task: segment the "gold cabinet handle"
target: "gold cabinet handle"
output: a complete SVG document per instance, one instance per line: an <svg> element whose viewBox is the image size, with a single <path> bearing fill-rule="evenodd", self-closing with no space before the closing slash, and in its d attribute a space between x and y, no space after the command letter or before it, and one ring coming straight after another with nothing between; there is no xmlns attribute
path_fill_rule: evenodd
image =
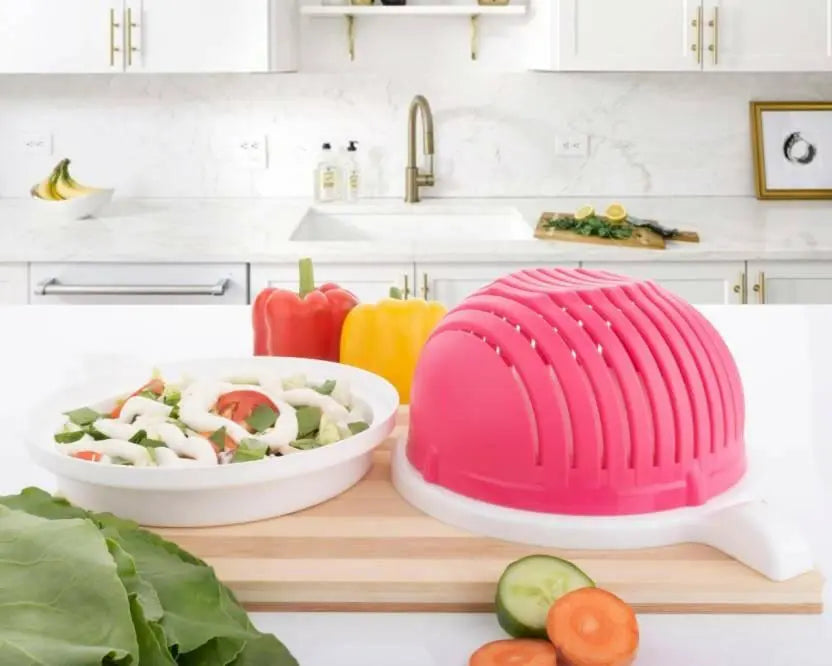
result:
<svg viewBox="0 0 832 666"><path fill-rule="evenodd" d="M140 49L134 46L133 41L133 29L139 27L138 23L133 21L132 8L127 8L126 13L125 25L127 30L126 34L127 38L126 52L127 56L127 63L128 67L131 67L133 63L133 53L137 53Z"/></svg>
<svg viewBox="0 0 832 666"><path fill-rule="evenodd" d="M702 18L703 10L701 5L697 7L697 16L691 22L691 26L696 29L696 41L691 45L691 49L696 55L696 60L697 64L701 64L702 60Z"/></svg>
<svg viewBox="0 0 832 666"><path fill-rule="evenodd" d="M758 277L758 282L754 285L753 290L758 296L758 303L762 304L766 304L766 280L765 273L761 271Z"/></svg>
<svg viewBox="0 0 832 666"><path fill-rule="evenodd" d="M713 54L713 64L718 66L719 50L719 7L714 7L714 14L713 19L708 22L709 27L711 27L713 31L713 37L712 42L707 49Z"/></svg>
<svg viewBox="0 0 832 666"><path fill-rule="evenodd" d="M406 273L404 276L404 282L403 297L406 301L407 300L410 294L409 281L409 277Z"/></svg>
<svg viewBox="0 0 832 666"><path fill-rule="evenodd" d="M733 292L736 294L740 294L740 304L747 304L747 276L745 272L742 272L739 277L739 282L733 286Z"/></svg>
<svg viewBox="0 0 832 666"><path fill-rule="evenodd" d="M116 21L116 16L115 9L111 8L110 10L109 33L110 57L110 66L114 67L116 63L116 53L122 51L116 44L116 29L121 27L121 24Z"/></svg>
<svg viewBox="0 0 832 666"><path fill-rule="evenodd" d="M422 296L424 300L428 300L429 288L429 278L427 273L423 273L423 277Z"/></svg>

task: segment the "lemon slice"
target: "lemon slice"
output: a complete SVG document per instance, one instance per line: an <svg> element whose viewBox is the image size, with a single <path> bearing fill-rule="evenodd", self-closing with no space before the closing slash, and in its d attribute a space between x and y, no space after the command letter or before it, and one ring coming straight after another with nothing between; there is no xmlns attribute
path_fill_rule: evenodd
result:
<svg viewBox="0 0 832 666"><path fill-rule="evenodd" d="M574 217L575 220L583 220L595 215L595 210L593 206L589 205L586 205L581 207L575 212Z"/></svg>
<svg viewBox="0 0 832 666"><path fill-rule="evenodd" d="M606 209L605 216L611 221L617 222L625 220L627 217L627 212L623 205L617 203L613 203Z"/></svg>

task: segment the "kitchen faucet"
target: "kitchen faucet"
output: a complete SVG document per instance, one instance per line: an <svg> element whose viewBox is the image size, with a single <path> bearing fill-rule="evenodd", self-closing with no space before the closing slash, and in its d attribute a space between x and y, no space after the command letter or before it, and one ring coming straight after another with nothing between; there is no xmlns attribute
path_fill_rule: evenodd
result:
<svg viewBox="0 0 832 666"><path fill-rule="evenodd" d="M421 95L416 95L411 102L408 113L408 159L406 168L405 201L409 203L415 203L420 201L420 187L433 186L435 182L433 158L434 158L434 144L433 115L427 99ZM416 149L416 127L418 114L421 113L423 129L423 152L428 158L428 173L421 173L417 164Z"/></svg>

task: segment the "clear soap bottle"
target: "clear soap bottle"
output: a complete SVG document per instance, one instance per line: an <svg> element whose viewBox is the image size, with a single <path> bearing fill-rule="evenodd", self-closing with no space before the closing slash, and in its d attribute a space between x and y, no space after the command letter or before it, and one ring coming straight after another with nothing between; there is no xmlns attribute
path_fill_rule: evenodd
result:
<svg viewBox="0 0 832 666"><path fill-rule="evenodd" d="M322 145L322 151L315 172L315 199L319 202L330 202L336 200L338 196L338 179L339 171L337 162L332 152L331 144L327 142Z"/></svg>
<svg viewBox="0 0 832 666"><path fill-rule="evenodd" d="M344 162L344 200L351 202L355 202L359 200L361 178L360 169L357 154L357 141L351 139L347 148L346 156Z"/></svg>

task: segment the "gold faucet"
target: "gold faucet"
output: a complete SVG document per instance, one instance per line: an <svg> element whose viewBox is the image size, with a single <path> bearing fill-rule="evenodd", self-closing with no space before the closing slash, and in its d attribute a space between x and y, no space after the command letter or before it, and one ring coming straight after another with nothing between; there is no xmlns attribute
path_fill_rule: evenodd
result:
<svg viewBox="0 0 832 666"><path fill-rule="evenodd" d="M433 115L427 99L421 95L416 95L410 105L408 115L408 159L406 168L405 201L409 203L415 203L420 201L420 187L433 186L435 182L433 159L434 155L434 144ZM423 130L423 152L428 158L428 173L421 173L417 164L416 149L416 131L417 115L421 111Z"/></svg>

